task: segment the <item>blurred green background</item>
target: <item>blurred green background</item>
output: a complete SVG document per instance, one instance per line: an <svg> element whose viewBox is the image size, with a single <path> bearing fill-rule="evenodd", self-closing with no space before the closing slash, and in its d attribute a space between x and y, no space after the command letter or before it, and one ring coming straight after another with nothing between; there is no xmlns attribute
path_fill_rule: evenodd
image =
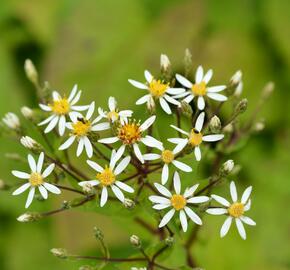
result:
<svg viewBox="0 0 290 270"><path fill-rule="evenodd" d="M68 93L75 82L83 89L82 105L94 99L98 105L105 106L109 95L115 95L122 107L132 107L141 113L141 107L131 106L140 93L128 85L127 78L143 79L143 70L147 68L158 73L160 53L166 53L177 68L181 68L185 48L191 49L195 66L201 64L215 71L214 82L227 81L236 70L241 69L244 75L244 96L249 99L249 114L255 106L261 89L267 81L272 80L277 85L274 94L260 113L266 120L266 127L264 131L250 140L244 150L235 156L235 161L243 166L240 177L244 182L239 189L250 183L254 185L252 216L257 223L257 228L247 228L248 241L241 241L234 228L225 239L219 239L218 232L223 219L207 217L198 242L193 249L199 265L207 269L223 270L232 269L279 270L290 269L290 216L288 206L290 202L289 143L290 53L290 2L286 0L203 1L177 0L124 0L120 1L106 0L41 0L1 0L0 8L0 117L10 110L20 114L20 105L36 106L33 87L26 79L23 70L24 59L31 58L36 64L43 80L49 81L53 88ZM26 270L77 269L77 263L58 260L48 253L51 247L66 247L77 253L92 253L99 248L91 235L94 224L103 229L110 246L116 254L130 254L132 250L128 244L128 237L135 231L129 231L123 226L117 226L107 217L82 212L72 211L31 224L23 224L16 222L15 218L24 211L25 196L13 197L4 191L0 193L0 270ZM25 157L26 153L20 145L2 138L0 144L1 160L0 164L1 178L10 183L16 180L10 175L10 169L21 166L4 158L5 152L19 152ZM61 199L52 196L45 204L33 204L31 210L47 210L57 207Z"/></svg>

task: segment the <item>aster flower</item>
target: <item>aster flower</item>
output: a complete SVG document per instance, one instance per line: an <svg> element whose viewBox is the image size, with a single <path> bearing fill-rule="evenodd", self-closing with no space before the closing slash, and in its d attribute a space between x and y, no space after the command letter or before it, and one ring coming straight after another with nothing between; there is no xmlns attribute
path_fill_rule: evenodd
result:
<svg viewBox="0 0 290 270"><path fill-rule="evenodd" d="M160 80L156 80L149 71L145 70L144 75L146 80L146 84L133 80L129 79L128 81L134 86L137 88L147 90L149 93L143 96L136 101L136 104L139 105L146 103L153 102L158 99L160 104L162 108L167 114L171 114L172 113L169 105L168 102L175 105L179 106L180 102L168 95L176 95L181 94L186 91L182 88L171 88L168 83L164 83L164 82Z"/></svg>
<svg viewBox="0 0 290 270"><path fill-rule="evenodd" d="M157 210L161 210L171 208L164 216L159 224L159 228L164 226L171 220L175 213L175 212L179 212L179 217L183 231L186 232L188 225L187 216L195 223L202 226L202 221L198 215L190 208L189 209L188 204L197 204L207 202L210 198L206 196L192 196L198 187L198 184L186 189L183 195L180 194L181 190L181 186L180 179L178 172L175 172L173 181L174 183L174 187L175 193L173 194L165 187L157 183L154 184L156 188L162 196L151 195L148 199L155 204L153 208Z"/></svg>
<svg viewBox="0 0 290 270"><path fill-rule="evenodd" d="M164 148L163 144L162 144L157 146L157 148L162 152L159 154L154 153L144 154L143 156L144 160L156 160L160 159L164 163L162 171L161 180L162 185L166 184L168 180L169 174L169 164L172 164L178 169L185 172L191 172L192 168L184 163L179 161L175 159L178 153L175 148L173 151Z"/></svg>
<svg viewBox="0 0 290 270"><path fill-rule="evenodd" d="M125 110L119 111L117 107L117 103L115 98L113 97L109 97L108 102L109 112L105 111L102 108L98 107L99 119L106 118L110 123L114 123L115 121L120 120L122 124L123 123L127 122L127 118L131 117L133 113L133 111L131 110Z"/></svg>
<svg viewBox="0 0 290 270"><path fill-rule="evenodd" d="M77 86L75 84L68 98L64 96L62 97L57 91L53 91L52 95L53 101L47 105L43 104L39 104L41 109L47 112L51 112L53 114L37 125L41 126L48 124L44 131L46 133L48 133L54 129L58 125L58 130L60 135L63 136L64 134L67 120L67 116L71 116L73 114L77 114L82 115L78 111L83 111L87 110L89 106L78 106L74 105L79 101L81 95L81 91L78 91Z"/></svg>
<svg viewBox="0 0 290 270"><path fill-rule="evenodd" d="M30 189L25 206L25 209L29 207L33 199L37 187L41 195L44 199L48 199L48 193L47 191L51 192L55 194L59 194L62 192L57 187L51 184L44 181L44 179L48 177L52 172L54 170L55 164L50 164L42 173L42 169L44 161L44 154L42 151L37 162L29 153L28 157L28 161L30 168L31 173L26 173L21 171L13 170L12 173L15 176L21 179L28 179L28 182L24 184L14 191L12 195L18 195L22 193L28 189Z"/></svg>
<svg viewBox="0 0 290 270"><path fill-rule="evenodd" d="M114 143L118 141L122 142L122 146L118 150L118 155L122 156L127 146L132 146L135 154L138 159L144 164L144 159L141 152L138 144L141 142L146 145L150 147L159 147L162 143L157 140L151 136L147 135L144 138L144 133L154 122L156 118L155 115L148 118L144 123L140 125L140 123L133 120L126 123L121 123L117 131L117 135L115 137L111 137L98 140L98 142L106 144L110 144Z"/></svg>
<svg viewBox="0 0 290 270"><path fill-rule="evenodd" d="M168 139L168 141L177 144L175 151L179 152L180 151L187 145L189 145L194 148L194 153L197 161L201 161L201 153L200 146L202 142L213 142L221 140L224 136L223 134L203 135L201 131L203 127L205 114L204 112L200 113L196 121L195 126L191 131L187 132L173 125L170 126L175 129L179 132L187 136L187 138L186 139L182 138L172 138Z"/></svg>
<svg viewBox="0 0 290 270"><path fill-rule="evenodd" d="M244 215L246 211L250 210L251 205L251 201L249 198L251 194L252 189L251 185L246 189L242 195L241 200L238 200L237 190L234 182L232 181L230 184L230 191L232 203L221 197L217 195L211 195L212 198L223 206L219 208L210 208L205 211L208 213L214 215L226 215L227 217L221 228L220 232L220 236L223 237L226 235L230 228L233 220L234 220L239 233L242 238L246 240L246 234L243 223L251 226L255 226L256 224L252 219Z"/></svg>
<svg viewBox="0 0 290 270"><path fill-rule="evenodd" d="M96 123L100 120L97 118L92 121L90 120L94 112L95 107L95 103L92 102L87 112L85 117L81 116L78 114L69 114L72 122L66 124L66 127L71 130L70 136L59 148L59 150L63 150L69 148L73 143L76 139L78 141L78 145L76 155L79 157L85 148L88 157L92 157L93 153L93 148L91 143L89 137L90 132L102 131L110 128L110 124L108 122L100 123Z"/></svg>
<svg viewBox="0 0 290 270"><path fill-rule="evenodd" d="M176 78L178 82L188 89L185 93L182 93L172 97L175 98L181 98L185 97L183 100L189 104L196 96L197 98L197 103L199 111L205 109L205 101L204 97L206 96L209 98L219 101L226 101L227 97L218 93L223 90L227 87L224 85L215 86L209 87L207 86L209 82L212 77L213 73L212 69L208 70L204 76L203 66L198 66L195 76L195 83L191 82L180 74L176 74Z"/></svg>
<svg viewBox="0 0 290 270"><path fill-rule="evenodd" d="M117 180L118 175L120 175L126 168L130 162L130 156L126 157L120 161L116 167L116 164L120 159L122 157L113 150L111 155L110 164L103 168L97 163L91 160L87 160L88 165L97 172L96 179L87 181L80 182L79 185L83 187L87 185L96 186L101 186L102 190L101 192L100 205L102 208L106 204L108 197L108 188L110 187L117 198L122 202L124 202L125 198L122 190L130 193L134 193L134 189L122 182Z"/></svg>

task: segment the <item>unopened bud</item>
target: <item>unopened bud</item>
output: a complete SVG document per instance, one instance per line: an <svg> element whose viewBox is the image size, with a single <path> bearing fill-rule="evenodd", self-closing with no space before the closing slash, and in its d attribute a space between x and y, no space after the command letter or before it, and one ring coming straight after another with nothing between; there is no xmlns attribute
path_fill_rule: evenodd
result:
<svg viewBox="0 0 290 270"><path fill-rule="evenodd" d="M227 175L233 170L234 166L234 162L233 160L229 160L225 162L222 166L220 170L221 174L226 175Z"/></svg>
<svg viewBox="0 0 290 270"><path fill-rule="evenodd" d="M190 72L192 68L192 55L189 49L186 49L185 52L184 60L185 72L185 76L189 75Z"/></svg>
<svg viewBox="0 0 290 270"><path fill-rule="evenodd" d="M255 122L254 129L253 127L254 131L258 132L262 131L265 127L265 125L264 121L260 121L256 123Z"/></svg>
<svg viewBox="0 0 290 270"><path fill-rule="evenodd" d="M242 99L237 105L235 109L235 113L238 114L244 113L246 111L248 103L248 100L246 99Z"/></svg>
<svg viewBox="0 0 290 270"><path fill-rule="evenodd" d="M96 191L94 187L89 183L85 183L82 185L82 189L84 193L88 195L92 195L95 194Z"/></svg>
<svg viewBox="0 0 290 270"><path fill-rule="evenodd" d="M232 133L234 129L233 125L234 124L230 123L224 127L223 130L224 133Z"/></svg>
<svg viewBox="0 0 290 270"><path fill-rule="evenodd" d="M147 107L148 111L152 114L155 112L156 106L155 107L155 102L152 96L151 95L147 102Z"/></svg>
<svg viewBox="0 0 290 270"><path fill-rule="evenodd" d="M212 133L219 133L221 130L221 122L219 118L216 115L212 117L209 123L209 128Z"/></svg>
<svg viewBox="0 0 290 270"><path fill-rule="evenodd" d="M186 103L188 102L182 101L181 101L180 105L181 104L180 108L183 115L189 118L191 118L191 117L193 113L193 111L190 105L191 104Z"/></svg>
<svg viewBox="0 0 290 270"><path fill-rule="evenodd" d="M9 128L13 130L19 130L20 128L20 122L18 116L15 114L10 112L6 114L2 120L5 125Z"/></svg>
<svg viewBox="0 0 290 270"><path fill-rule="evenodd" d="M231 83L232 84L237 86L242 80L242 74L241 70L238 70L232 77L230 81Z"/></svg>
<svg viewBox="0 0 290 270"><path fill-rule="evenodd" d="M94 227L94 234L95 238L102 241L104 238L103 232L98 228L96 227Z"/></svg>
<svg viewBox="0 0 290 270"><path fill-rule="evenodd" d="M172 246L174 242L174 238L169 236L169 238L168 236L165 240L166 245L171 246Z"/></svg>
<svg viewBox="0 0 290 270"><path fill-rule="evenodd" d="M62 202L61 207L63 209L67 209L67 210L71 208L71 206L70 202L65 200L65 201Z"/></svg>
<svg viewBox="0 0 290 270"><path fill-rule="evenodd" d="M167 55L163 54L161 54L160 58L160 62L161 70L165 72L168 70L171 64L169 59Z"/></svg>
<svg viewBox="0 0 290 270"><path fill-rule="evenodd" d="M38 213L31 213L27 212L29 213L25 213L21 215L17 218L17 221L25 223L32 222L39 220L41 217L42 216Z"/></svg>
<svg viewBox="0 0 290 270"><path fill-rule="evenodd" d="M139 237L135 235L132 235L130 238L130 242L133 246L138 247L142 246L141 245L141 241Z"/></svg>
<svg viewBox="0 0 290 270"><path fill-rule="evenodd" d="M135 206L135 202L132 200L127 198L126 197L123 203L123 204L125 207L125 208L129 209L133 209Z"/></svg>
<svg viewBox="0 0 290 270"><path fill-rule="evenodd" d="M29 120L30 120L32 119L34 114L32 109L28 107L25 106L21 108L21 112L24 117Z"/></svg>
<svg viewBox="0 0 290 270"><path fill-rule="evenodd" d="M26 59L28 60L25 60L24 69L27 77L32 83L37 84L38 82L38 74L36 69L33 63L30 59Z"/></svg>
<svg viewBox="0 0 290 270"><path fill-rule="evenodd" d="M267 99L272 93L274 91L275 85L273 82L268 82L264 88L262 93L262 97L263 99Z"/></svg>
<svg viewBox="0 0 290 270"><path fill-rule="evenodd" d="M239 97L241 96L243 89L243 82L240 82L237 86L235 92L234 91L234 96Z"/></svg>
<svg viewBox="0 0 290 270"><path fill-rule="evenodd" d="M20 141L23 146L28 149L34 151L41 151L42 149L41 145L33 139L31 137L27 136L22 136L24 137L21 137Z"/></svg>
<svg viewBox="0 0 290 270"><path fill-rule="evenodd" d="M62 259L66 259L68 256L67 250L62 248L54 248L49 251L55 256Z"/></svg>

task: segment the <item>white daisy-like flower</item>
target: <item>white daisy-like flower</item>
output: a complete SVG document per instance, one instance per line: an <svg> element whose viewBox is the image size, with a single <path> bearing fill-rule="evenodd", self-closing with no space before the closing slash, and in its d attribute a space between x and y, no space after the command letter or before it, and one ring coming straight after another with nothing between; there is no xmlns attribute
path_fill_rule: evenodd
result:
<svg viewBox="0 0 290 270"><path fill-rule="evenodd" d="M110 128L110 124L108 122L100 123L96 123L100 120L97 118L92 121L90 120L94 112L95 107L95 103L92 102L87 112L85 117L81 116L78 114L69 114L72 122L66 124L66 127L71 130L70 136L59 148L59 150L63 150L69 148L73 143L76 139L78 141L78 145L76 155L79 157L85 148L88 157L92 157L93 153L93 147L91 141L90 143L89 134L90 132L94 132L106 130Z"/></svg>
<svg viewBox="0 0 290 270"><path fill-rule="evenodd" d="M76 114L80 111L84 111L88 109L89 106L76 106L75 104L79 101L82 91L77 89L77 85L74 86L68 98L64 96L62 97L57 91L53 91L52 95L53 101L47 105L43 104L39 104L41 109L47 112L51 112L53 114L37 125L41 126L48 124L44 131L46 133L51 131L58 125L58 131L61 136L65 135L64 134L67 120L67 116L71 116L72 114Z"/></svg>
<svg viewBox="0 0 290 270"><path fill-rule="evenodd" d="M163 145L163 144L160 145L156 147L162 152L160 154L152 153L144 154L143 156L144 160L157 160L159 159L164 163L162 171L161 179L161 183L164 185L168 181L169 173L169 164L173 164L176 168L181 170L185 172L191 172L192 168L184 163L179 161L175 159L178 153L176 149L172 150L165 149Z"/></svg>
<svg viewBox="0 0 290 270"><path fill-rule="evenodd" d="M144 159L138 144L141 142L146 145L150 147L159 147L162 143L151 136L147 135L144 138L144 133L154 122L157 116L153 115L147 119L144 123L140 125L140 123L133 120L126 123L121 123L117 131L117 135L115 137L111 137L98 140L98 142L106 144L110 144L114 143L118 141L122 142L122 146L117 151L118 155L122 156L127 146L132 146L135 154L138 159L144 164Z"/></svg>
<svg viewBox="0 0 290 270"><path fill-rule="evenodd" d="M214 215L226 215L228 216L222 226L220 232L220 236L223 237L226 235L230 228L233 220L235 220L236 226L240 235L244 239L246 239L246 232L243 223L251 226L255 226L256 224L252 219L244 215L246 211L250 210L251 204L251 200L249 199L252 190L252 186L247 187L242 195L241 200L238 200L237 190L234 182L232 181L230 184L230 191L232 203L222 197L215 195L210 196L224 207L218 208L210 208L205 211L208 213Z"/></svg>
<svg viewBox="0 0 290 270"><path fill-rule="evenodd" d="M200 113L196 121L195 126L194 128L189 131L191 132L187 132L173 125L170 126L175 129L179 132L187 136L187 138L172 138L168 139L168 141L177 144L175 151L179 152L180 151L187 145L189 145L194 148L194 153L197 161L201 161L201 153L200 146L202 142L213 142L218 141L224 138L224 134L203 135L201 131L203 127L205 114L204 112Z"/></svg>
<svg viewBox="0 0 290 270"><path fill-rule="evenodd" d="M117 180L117 176L121 174L126 168L130 162L130 156L126 157L120 161L116 167L116 164L122 156L119 155L113 150L111 155L110 164L104 168L95 162L90 160L87 160L88 165L93 169L98 172L96 176L96 179L87 181L80 182L79 185L83 187L87 185L96 186L101 186L102 190L101 192L100 205L102 208L106 204L108 197L108 188L110 187L117 198L124 204L125 198L122 190L130 193L134 193L134 189L122 182Z"/></svg>
<svg viewBox="0 0 290 270"><path fill-rule="evenodd" d="M223 91L227 87L224 85L215 86L209 87L207 86L209 82L212 77L213 73L212 69L208 70L204 76L203 66L198 66L195 76L195 83L191 82L180 74L176 74L176 78L178 82L188 89L185 93L182 93L172 97L175 98L181 98L186 97L182 100L189 103L197 96L197 103L199 111L205 109L205 101L204 97L206 96L212 99L223 102L227 100L227 97L218 93L218 92Z"/></svg>
<svg viewBox="0 0 290 270"><path fill-rule="evenodd" d="M119 111L117 107L117 102L115 98L113 97L109 97L108 102L109 112L105 111L101 108L99 106L98 110L99 116L100 119L104 118L108 120L110 123L114 123L115 121L120 120L121 123L126 123L128 118L132 116L133 112L132 110L123 110Z"/></svg>
<svg viewBox="0 0 290 270"><path fill-rule="evenodd" d="M30 189L25 206L25 209L29 207L33 199L37 187L41 195L45 199L49 198L47 190L55 194L59 194L61 193L60 189L53 185L44 181L44 179L50 175L54 169L55 164L50 164L42 173L42 169L44 161L44 153L42 152L39 156L38 161L35 160L32 155L28 154L28 161L30 168L31 172L30 173L14 170L12 172L13 175L21 179L28 179L28 182L24 184L14 191L12 195L18 195L22 193L28 189Z"/></svg>
<svg viewBox="0 0 290 270"><path fill-rule="evenodd" d="M153 208L157 210L161 210L171 208L164 216L159 224L159 228L164 226L171 220L175 213L175 212L179 212L179 217L183 231L186 232L188 227L187 216L195 223L202 226L202 221L198 215L190 208L189 209L188 204L197 204L207 202L210 198L206 196L193 196L195 192L199 185L199 183L191 187L186 189L182 196L181 191L181 185L179 173L175 171L173 182L174 180L174 187L175 193L173 194L165 187L157 183L154 184L156 188L162 196L151 195L148 199L155 204Z"/></svg>
<svg viewBox="0 0 290 270"><path fill-rule="evenodd" d="M149 93L143 96L136 101L136 104L139 105L150 102L154 102L154 98L155 100L159 99L159 102L162 108L167 114L171 114L172 112L168 103L168 102L175 105L179 106L180 102L168 95L178 95L183 93L186 91L182 88L170 88L169 83L165 83L160 80L156 80L149 71L145 70L144 75L146 80L146 84L133 80L129 79L128 81L134 86L137 88L147 90Z"/></svg>

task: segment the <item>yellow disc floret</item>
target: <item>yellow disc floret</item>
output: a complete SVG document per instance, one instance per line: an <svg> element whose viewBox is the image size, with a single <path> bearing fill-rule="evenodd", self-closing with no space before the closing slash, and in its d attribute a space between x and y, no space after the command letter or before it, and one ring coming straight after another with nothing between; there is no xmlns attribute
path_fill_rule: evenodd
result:
<svg viewBox="0 0 290 270"><path fill-rule="evenodd" d="M149 90L152 96L156 97L160 97L163 96L169 86L169 84L162 83L161 80L154 80L154 79L150 82L149 86Z"/></svg>
<svg viewBox="0 0 290 270"><path fill-rule="evenodd" d="M192 86L192 91L194 95L198 96L202 96L206 95L206 83L202 81L201 83L195 84Z"/></svg>
<svg viewBox="0 0 290 270"><path fill-rule="evenodd" d="M202 133L198 132L196 129L192 129L190 133L189 139L189 143L193 146L197 146L201 144L202 142L202 135L203 137Z"/></svg>
<svg viewBox="0 0 290 270"><path fill-rule="evenodd" d="M117 120L118 120L119 116L118 112L114 111L111 111L107 113L107 116L110 121L113 122Z"/></svg>
<svg viewBox="0 0 290 270"><path fill-rule="evenodd" d="M244 213L244 204L236 202L237 203L233 203L228 209L228 211L229 215L235 218L237 218L241 217Z"/></svg>
<svg viewBox="0 0 290 270"><path fill-rule="evenodd" d="M133 144L137 142L141 139L141 135L140 124L135 122L131 122L123 125L118 129L118 138L125 144Z"/></svg>
<svg viewBox="0 0 290 270"><path fill-rule="evenodd" d="M179 211L179 210L183 209L186 205L186 200L183 195L175 194L171 197L171 204L175 210Z"/></svg>
<svg viewBox="0 0 290 270"><path fill-rule="evenodd" d="M163 153L161 154L163 162L167 164L171 163L174 159L174 155L172 151L169 150L165 150L161 152Z"/></svg>
<svg viewBox="0 0 290 270"><path fill-rule="evenodd" d="M67 115L70 110L70 105L67 99L65 98L61 98L63 99L56 100L51 104L49 104L49 106L55 114L60 115Z"/></svg>
<svg viewBox="0 0 290 270"><path fill-rule="evenodd" d="M112 170L108 167L106 167L102 172L97 174L96 178L100 181L103 186L107 186L111 185L115 182L116 178L115 175Z"/></svg>
<svg viewBox="0 0 290 270"><path fill-rule="evenodd" d="M31 174L29 179L29 183L32 185L30 186L39 186L44 183L42 175L38 173L34 172L32 173Z"/></svg>
<svg viewBox="0 0 290 270"><path fill-rule="evenodd" d="M73 134L79 137L84 136L85 136L90 132L91 126L91 122L85 119L79 119L77 122L72 124L73 132Z"/></svg>

